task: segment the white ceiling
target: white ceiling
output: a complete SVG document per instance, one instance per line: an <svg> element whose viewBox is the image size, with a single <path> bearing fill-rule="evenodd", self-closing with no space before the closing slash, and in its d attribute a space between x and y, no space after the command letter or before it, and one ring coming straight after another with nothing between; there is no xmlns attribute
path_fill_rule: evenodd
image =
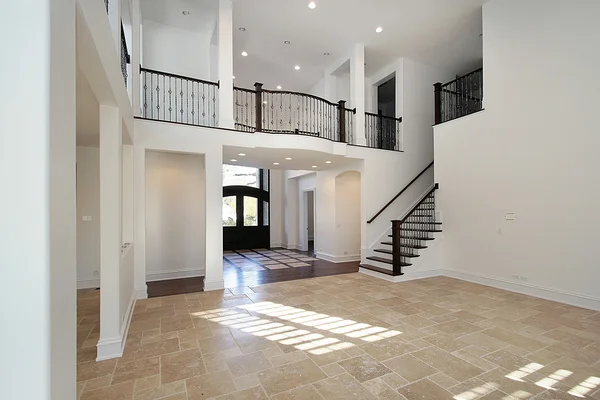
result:
<svg viewBox="0 0 600 400"><path fill-rule="evenodd" d="M217 19L218 9L218 0L140 0L140 6L142 14L142 18L154 21L165 25L174 26L182 29L200 32L206 34L212 34ZM181 13L187 10L190 14L185 16Z"/></svg>
<svg viewBox="0 0 600 400"><path fill-rule="evenodd" d="M269 169L290 170L306 170L317 171L326 170L332 168L338 168L356 162L356 159L347 158L342 156L337 156L321 152L298 149L251 148L228 146L223 146L223 163L228 164ZM240 152L246 154L245 156L239 156ZM286 157L292 158L292 160L285 160ZM273 165L276 161L280 165ZM311 168L314 164L318 168ZM232 163L231 159L238 160ZM326 161L332 161L328 165Z"/></svg>
<svg viewBox="0 0 600 400"><path fill-rule="evenodd" d="M347 56L354 43L364 43L367 68L367 74L372 73L399 57L407 57L434 66L442 68L453 74L465 73L480 66L482 58L481 31L481 6L488 0L317 0L317 9L308 9L309 0L237 0L234 4L234 60L236 85L248 86L257 81L264 83L266 88L273 88L280 85L289 90L307 90L323 77L325 69L338 58ZM378 34L374 30L379 26L383 27L383 32ZM249 57L241 57L241 51L248 51ZM300 71L293 70L296 64L302 66ZM239 31L238 27L246 27L246 32ZM282 43L286 40L292 41L289 46ZM323 52L329 52L330 56L324 56Z"/></svg>
<svg viewBox="0 0 600 400"><path fill-rule="evenodd" d="M442 68L453 74L465 73L481 66L482 55L481 32L481 7L487 0L316 0L318 7L313 10L308 8L309 0L234 0L234 65L235 85L243 87L252 87L255 82L261 82L270 90L279 85L288 90L306 91L323 78L325 70L337 60L348 56L352 45L359 43L365 44L367 76L399 57L407 57L423 63ZM143 18L189 30L212 33L218 13L218 0L140 0ZM384 32L377 34L374 29L380 25ZM183 17L182 10L190 11L190 15ZM249 57L240 56L242 51L249 52ZM295 65L301 65L301 71L294 70ZM284 40L289 40L292 44L284 45ZM240 31L238 27L244 27L247 31Z"/></svg>

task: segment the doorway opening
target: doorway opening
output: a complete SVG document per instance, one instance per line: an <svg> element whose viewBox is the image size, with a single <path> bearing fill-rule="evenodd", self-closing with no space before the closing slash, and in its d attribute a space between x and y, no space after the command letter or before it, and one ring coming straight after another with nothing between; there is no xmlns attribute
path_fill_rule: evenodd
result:
<svg viewBox="0 0 600 400"><path fill-rule="evenodd" d="M306 246L308 254L307 255L311 257L315 257L315 194L315 190L306 192L306 210L307 222L306 220L307 232L306 239L307 241Z"/></svg>
<svg viewBox="0 0 600 400"><path fill-rule="evenodd" d="M382 116L394 118L396 117L396 80L395 76L388 80L378 86L377 95L377 107L378 111Z"/></svg>

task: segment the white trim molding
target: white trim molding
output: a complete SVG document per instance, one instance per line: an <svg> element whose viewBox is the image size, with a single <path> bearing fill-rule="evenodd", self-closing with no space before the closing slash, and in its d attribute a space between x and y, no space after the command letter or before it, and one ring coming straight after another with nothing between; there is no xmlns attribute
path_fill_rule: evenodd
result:
<svg viewBox="0 0 600 400"><path fill-rule="evenodd" d="M204 284L204 291L223 290L224 288L224 281L222 280L218 281L214 281L210 282L205 281Z"/></svg>
<svg viewBox="0 0 600 400"><path fill-rule="evenodd" d="M520 282L514 282L503 279L454 270L444 269L442 274L445 276L501 289L531 296L584 308L600 311L600 298L584 295L569 292Z"/></svg>
<svg viewBox="0 0 600 400"><path fill-rule="evenodd" d="M123 325L119 337L101 340L97 343L97 355L96 362L120 357L124 354L123 353L126 343L128 332L136 301L136 294L135 290L132 294L125 316Z"/></svg>
<svg viewBox="0 0 600 400"><path fill-rule="evenodd" d="M152 272L146 272L146 281L149 282L176 279L195 277L204 277L205 273L204 269L181 269L177 270Z"/></svg>
<svg viewBox="0 0 600 400"><path fill-rule="evenodd" d="M147 299L148 297L147 289L147 285L145 285L144 288L136 288L135 290L135 294L136 300Z"/></svg>
<svg viewBox="0 0 600 400"><path fill-rule="evenodd" d="M81 289L98 288L100 287L100 279L98 278L85 278L77 280L77 289Z"/></svg>
<svg viewBox="0 0 600 400"><path fill-rule="evenodd" d="M321 252L317 252L316 257L323 260L335 263L350 262L361 261L361 257L360 254L348 255L333 255Z"/></svg>

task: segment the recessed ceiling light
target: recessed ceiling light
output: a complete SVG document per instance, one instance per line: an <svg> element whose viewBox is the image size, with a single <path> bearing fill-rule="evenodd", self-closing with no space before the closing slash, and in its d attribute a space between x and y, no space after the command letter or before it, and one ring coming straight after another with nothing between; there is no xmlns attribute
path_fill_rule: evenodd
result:
<svg viewBox="0 0 600 400"><path fill-rule="evenodd" d="M282 86L277 86L277 89L280 90L282 89Z"/></svg>
<svg viewBox="0 0 600 400"><path fill-rule="evenodd" d="M237 159L232 159L229 161L233 162L237 162Z"/></svg>
<svg viewBox="0 0 600 400"><path fill-rule="evenodd" d="M286 40L282 43L287 44L288 44L288 45L292 43L288 40Z"/></svg>
<svg viewBox="0 0 600 400"><path fill-rule="evenodd" d="M326 161L326 164L330 164L333 162L330 161Z"/></svg>
<svg viewBox="0 0 600 400"><path fill-rule="evenodd" d="M248 54L246 51L244 51L240 54L245 57L249 55Z"/></svg>
<svg viewBox="0 0 600 400"><path fill-rule="evenodd" d="M383 30L383 28L381 27L377 27L376 29L376 33L381 33Z"/></svg>
<svg viewBox="0 0 600 400"><path fill-rule="evenodd" d="M296 69L294 70L300 70L300 66L298 65L297 64L294 68Z"/></svg>
<svg viewBox="0 0 600 400"><path fill-rule="evenodd" d="M279 165L279 163L278 162L274 162L273 165Z"/></svg>
<svg viewBox="0 0 600 400"><path fill-rule="evenodd" d="M325 56L329 56L331 54L329 52L325 52L323 53Z"/></svg>
<svg viewBox="0 0 600 400"><path fill-rule="evenodd" d="M241 31L246 31L246 28L244 27L239 27L238 29Z"/></svg>
<svg viewBox="0 0 600 400"><path fill-rule="evenodd" d="M185 16L191 15L190 14L190 12L185 10L181 12L183 13L182 14Z"/></svg>
<svg viewBox="0 0 600 400"><path fill-rule="evenodd" d="M293 159L290 157L286 157L285 160L289 160L288 161Z"/></svg>
<svg viewBox="0 0 600 400"><path fill-rule="evenodd" d="M247 155L244 153L239 153L238 156L242 156L242 157Z"/></svg>
<svg viewBox="0 0 600 400"><path fill-rule="evenodd" d="M311 9L315 9L317 6L316 2L312 1L310 3L309 1L308 7Z"/></svg>
<svg viewBox="0 0 600 400"><path fill-rule="evenodd" d="M313 165L312 168L317 168L317 166L315 165Z"/></svg>

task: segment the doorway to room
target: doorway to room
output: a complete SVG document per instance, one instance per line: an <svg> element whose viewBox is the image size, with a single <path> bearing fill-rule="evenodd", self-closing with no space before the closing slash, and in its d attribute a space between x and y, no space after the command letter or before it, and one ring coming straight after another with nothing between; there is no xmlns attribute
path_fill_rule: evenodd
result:
<svg viewBox="0 0 600 400"><path fill-rule="evenodd" d="M270 247L269 208L269 170L231 165L223 165L223 208L222 212L223 228L223 250L266 249Z"/></svg>
<svg viewBox="0 0 600 400"><path fill-rule="evenodd" d="M311 257L315 257L315 194L315 190L305 192L306 198L306 215L307 219L306 223L307 229L306 242L307 240L306 246L308 254L307 255Z"/></svg>
<svg viewBox="0 0 600 400"><path fill-rule="evenodd" d="M396 117L396 77L391 78L378 86L377 95L377 107L378 111L382 116L394 118Z"/></svg>

